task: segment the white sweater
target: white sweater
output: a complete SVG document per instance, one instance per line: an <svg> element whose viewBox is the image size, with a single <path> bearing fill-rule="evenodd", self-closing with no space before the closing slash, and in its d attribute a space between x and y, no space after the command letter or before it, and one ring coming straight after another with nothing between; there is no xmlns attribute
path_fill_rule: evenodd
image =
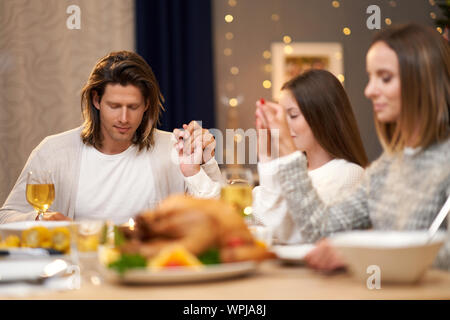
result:
<svg viewBox="0 0 450 320"><path fill-rule="evenodd" d="M75 208L80 177L80 169L83 143L80 136L82 127L78 128L45 138L32 152L15 185L0 211L0 223L28 220L35 220L36 214L33 209L27 201L25 195L27 172L31 169L35 171L51 169L55 187L55 199L48 211L57 211L73 219L75 218ZM197 197L207 198L220 197L221 174L216 161L212 159L202 166L200 171L195 175L188 177L184 177L179 167L177 152L174 147L174 138L172 133L155 129L154 136L155 145L148 150L143 150L148 161L148 168L155 178L153 182L153 198L148 200L155 204L172 194L186 192Z"/></svg>
<svg viewBox="0 0 450 320"><path fill-rule="evenodd" d="M272 229L274 239L278 242L291 244L302 242L299 228L295 223L288 209L287 203L283 196L283 192L278 176L273 174L276 161L271 161L266 163L258 163L258 171L260 179L260 185L254 188L253 193L253 212L256 220ZM326 203L331 203L341 193L349 190L359 183L364 173L364 169L358 165L347 161L343 159L333 159L317 169L308 171L313 186L317 191L321 199Z"/></svg>

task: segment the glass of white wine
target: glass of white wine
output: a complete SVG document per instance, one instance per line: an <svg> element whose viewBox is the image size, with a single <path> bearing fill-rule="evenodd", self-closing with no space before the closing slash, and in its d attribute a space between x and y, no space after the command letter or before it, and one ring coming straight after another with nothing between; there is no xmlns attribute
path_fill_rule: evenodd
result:
<svg viewBox="0 0 450 320"><path fill-rule="evenodd" d="M221 190L221 199L229 203L235 207L237 211L243 215L249 223L252 219L252 189L254 185L252 172L250 169L238 167L233 167L222 170L222 174L224 179L224 183Z"/></svg>
<svg viewBox="0 0 450 320"><path fill-rule="evenodd" d="M51 172L47 170L37 172L37 171L28 171L26 190L26 198L30 205L34 208L38 215L37 220L42 220L44 214L48 209L53 202L55 197L55 189L52 177Z"/></svg>

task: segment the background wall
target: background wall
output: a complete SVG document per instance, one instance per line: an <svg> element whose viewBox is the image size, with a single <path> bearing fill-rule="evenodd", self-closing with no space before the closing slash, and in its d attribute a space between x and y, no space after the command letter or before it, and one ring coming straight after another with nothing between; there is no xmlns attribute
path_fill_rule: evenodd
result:
<svg viewBox="0 0 450 320"><path fill-rule="evenodd" d="M219 128L223 130L227 125L227 118L236 118L240 129L254 128L254 119L255 101L261 97L268 99L272 98L271 88L265 89L262 84L264 80L271 80L271 73L266 71L264 66L272 61L263 57L263 51L270 50L271 42L282 42L283 35L289 35L293 42L340 42L343 46L344 72L345 79L344 85L353 107L369 159L373 160L382 152L374 128L371 103L364 97L363 91L367 81L365 66L365 56L372 37L375 32L366 28L366 21L369 16L366 12L368 5L377 4L381 10L381 27L386 28L385 18L389 18L393 24L411 22L434 26L434 21L430 15L431 12L439 13L439 9L432 0L341 0L337 1L325 0L215 0L213 10L215 25L215 63L217 123ZM239 97L242 103L233 109L228 104L228 98ZM229 69L236 65L240 72L236 75L232 75ZM224 18L228 13L235 17L231 23L227 23ZM344 27L350 28L351 34L347 36L342 33ZM280 17L278 21L271 20L274 13ZM225 48L231 49L232 55L225 55ZM230 41L226 36L229 31L234 35Z"/></svg>
<svg viewBox="0 0 450 320"><path fill-rule="evenodd" d="M73 128L81 124L80 91L97 60L109 52L115 50L134 50L134 0L69 0L36 0L32 1L16 0L0 0L0 167L0 203L3 203L13 186L31 151L46 136ZM74 4L81 8L81 30L66 28L66 21L70 15L66 11L67 7Z"/></svg>

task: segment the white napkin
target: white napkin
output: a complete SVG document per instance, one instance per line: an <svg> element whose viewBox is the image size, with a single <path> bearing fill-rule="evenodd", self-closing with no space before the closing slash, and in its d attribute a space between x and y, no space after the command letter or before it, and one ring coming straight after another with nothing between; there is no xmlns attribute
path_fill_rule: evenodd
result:
<svg viewBox="0 0 450 320"><path fill-rule="evenodd" d="M74 274L67 277L59 277L51 278L45 281L41 284L37 284L25 282L4 283L0 283L0 297L13 297L20 298L27 297L33 295L44 294L53 291L63 291L68 290L79 289L80 285L80 278L78 274Z"/></svg>
<svg viewBox="0 0 450 320"><path fill-rule="evenodd" d="M0 260L0 297L4 296L11 297L23 297L35 294L58 290L65 290L78 289L80 286L80 268L68 261L64 261L67 265L62 264L64 269L59 269L60 272L65 272L64 275L55 274L56 271L49 273L54 276L41 281L34 281L39 279L41 274L48 274L48 268L50 263L54 264L61 260L57 258L44 257L26 258L27 259L9 257Z"/></svg>

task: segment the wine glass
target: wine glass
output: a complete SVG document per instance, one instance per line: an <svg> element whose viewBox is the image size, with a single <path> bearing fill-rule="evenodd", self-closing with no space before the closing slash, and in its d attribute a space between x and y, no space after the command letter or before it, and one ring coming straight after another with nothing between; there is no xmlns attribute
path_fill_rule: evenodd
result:
<svg viewBox="0 0 450 320"><path fill-rule="evenodd" d="M233 205L236 209L247 221L252 219L252 189L254 184L251 170L246 168L238 167L231 167L223 170L222 173L224 183L221 189L221 199Z"/></svg>
<svg viewBox="0 0 450 320"><path fill-rule="evenodd" d="M30 205L34 208L38 215L37 220L42 220L44 214L48 209L53 202L55 197L55 189L50 170L44 170L42 171L29 171L27 177L26 194L26 198Z"/></svg>

